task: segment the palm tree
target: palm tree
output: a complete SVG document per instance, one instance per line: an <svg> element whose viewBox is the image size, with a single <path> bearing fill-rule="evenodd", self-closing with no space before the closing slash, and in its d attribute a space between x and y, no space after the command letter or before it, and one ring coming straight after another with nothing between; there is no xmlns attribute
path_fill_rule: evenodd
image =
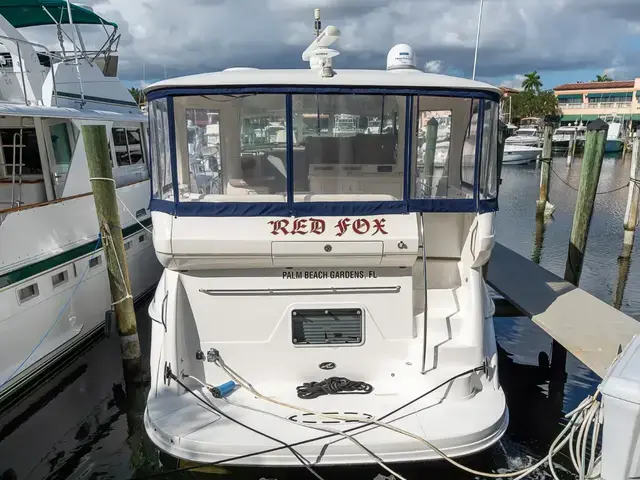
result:
<svg viewBox="0 0 640 480"><path fill-rule="evenodd" d="M130 89L129 87L129 92L133 98L135 102L139 105L144 102L144 96L143 91L135 87L131 87Z"/></svg>
<svg viewBox="0 0 640 480"><path fill-rule="evenodd" d="M598 82L609 82L613 80L610 76L605 73L606 74L601 75L597 75L595 80L593 81Z"/></svg>
<svg viewBox="0 0 640 480"><path fill-rule="evenodd" d="M533 72L525 74L525 78L522 83L522 87L524 91L530 92L534 91L539 94L543 85L540 78L539 74L537 74L537 71L533 71Z"/></svg>

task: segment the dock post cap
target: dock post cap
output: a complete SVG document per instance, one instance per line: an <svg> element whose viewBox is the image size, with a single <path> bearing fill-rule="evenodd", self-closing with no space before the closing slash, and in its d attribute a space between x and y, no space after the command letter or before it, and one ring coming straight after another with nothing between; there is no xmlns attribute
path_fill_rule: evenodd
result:
<svg viewBox="0 0 640 480"><path fill-rule="evenodd" d="M438 120L434 117L432 117L428 120L427 125L433 125L438 126L439 124Z"/></svg>
<svg viewBox="0 0 640 480"><path fill-rule="evenodd" d="M609 126L607 122L600 118L599 118L587 125L587 131L595 131L608 130Z"/></svg>

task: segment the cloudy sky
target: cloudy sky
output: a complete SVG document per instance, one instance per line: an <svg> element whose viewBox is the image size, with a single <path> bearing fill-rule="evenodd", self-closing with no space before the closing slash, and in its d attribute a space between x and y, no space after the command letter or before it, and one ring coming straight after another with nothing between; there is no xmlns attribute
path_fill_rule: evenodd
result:
<svg viewBox="0 0 640 480"><path fill-rule="evenodd" d="M306 67L299 56L312 39L313 8L321 8L323 27L330 24L339 27L342 34L337 46L341 53L334 63L337 68L384 68L387 52L395 43L408 43L415 49L420 68L431 71L471 77L479 0L83 0L106 18L119 24L122 35L120 46L120 78L138 85L144 77L148 82L170 76L217 70L232 66L252 66L265 68ZM549 88L561 83L593 79L596 74L605 72L617 79L640 77L640 0L485 0L478 66L478 78L496 84L519 86L522 74L535 69L541 74L544 85Z"/></svg>

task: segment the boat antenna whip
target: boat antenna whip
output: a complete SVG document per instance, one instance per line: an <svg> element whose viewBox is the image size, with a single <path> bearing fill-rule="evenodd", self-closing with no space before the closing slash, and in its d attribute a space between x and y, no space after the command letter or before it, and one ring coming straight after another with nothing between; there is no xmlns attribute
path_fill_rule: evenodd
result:
<svg viewBox="0 0 640 480"><path fill-rule="evenodd" d="M322 77L332 77L335 73L332 68L332 58L340 54L337 50L329 48L340 36L340 30L336 27L329 25L320 33L321 22L319 9L315 9L314 14L315 21L314 23L315 31L317 36L302 54L302 60L310 63L310 69L319 69Z"/></svg>

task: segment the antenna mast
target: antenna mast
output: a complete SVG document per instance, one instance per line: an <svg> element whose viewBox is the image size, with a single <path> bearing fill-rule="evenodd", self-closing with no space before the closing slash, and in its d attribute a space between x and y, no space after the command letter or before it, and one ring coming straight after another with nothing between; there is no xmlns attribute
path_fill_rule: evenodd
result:
<svg viewBox="0 0 640 480"><path fill-rule="evenodd" d="M314 8L314 25L315 35L317 38L320 34L321 30L320 9L316 8L315 10Z"/></svg>

